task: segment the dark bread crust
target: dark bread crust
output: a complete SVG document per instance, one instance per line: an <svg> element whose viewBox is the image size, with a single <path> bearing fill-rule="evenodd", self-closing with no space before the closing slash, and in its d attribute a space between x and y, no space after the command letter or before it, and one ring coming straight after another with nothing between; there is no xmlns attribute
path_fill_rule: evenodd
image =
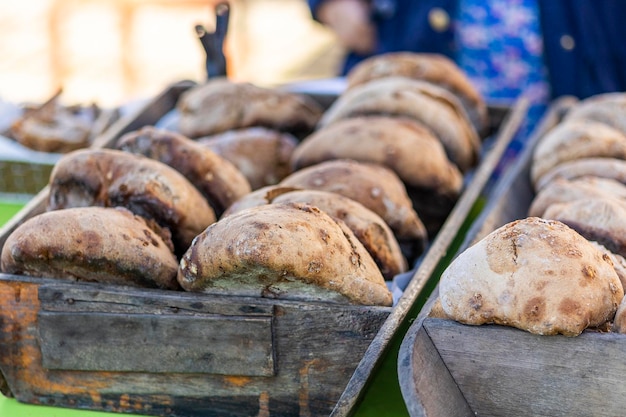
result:
<svg viewBox="0 0 626 417"><path fill-rule="evenodd" d="M46 212L29 219L19 226L7 239L2 251L1 268L3 272L13 274L146 287L170 289L179 289L176 277L178 262L168 243L152 230L144 219L123 208L81 207Z"/></svg>
<svg viewBox="0 0 626 417"><path fill-rule="evenodd" d="M118 150L108 149L84 149L67 154L57 162L51 174L48 210L56 210L64 208L92 206L112 207L121 206L147 219L153 219L157 224L170 230L177 254L182 254L188 247L195 236L216 220L215 212L196 188L181 174L172 168L158 161Z"/></svg>
<svg viewBox="0 0 626 417"><path fill-rule="evenodd" d="M231 162L205 147L178 133L156 128L152 126L146 126L136 131L131 132L121 137L116 144L116 148L128 152L142 155L160 161L175 169L182 174L203 194L218 216L235 201L252 190L250 185L245 177Z"/></svg>

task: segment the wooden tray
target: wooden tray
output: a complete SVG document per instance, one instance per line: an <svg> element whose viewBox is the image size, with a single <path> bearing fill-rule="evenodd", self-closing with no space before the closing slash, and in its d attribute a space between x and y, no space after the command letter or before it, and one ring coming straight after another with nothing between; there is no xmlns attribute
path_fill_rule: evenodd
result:
<svg viewBox="0 0 626 417"><path fill-rule="evenodd" d="M365 382L369 375L352 376L355 370L369 373L373 363L422 289L432 267L445 252L449 243L479 196L502 153L525 114L525 106L520 104L504 124L501 133L465 191L447 222L418 267L409 287L396 307L373 307L198 294L85 283L70 283L52 279L36 279L0 274L0 369L5 380L3 392L23 402L73 408L168 416L319 416L329 414L348 385L354 391L354 381ZM125 133L156 122L173 108L180 94L194 84L183 82L172 86L135 114L120 121L93 145L106 148ZM0 230L0 248L19 223L44 211L48 191L47 186L19 213Z"/></svg>
<svg viewBox="0 0 626 417"><path fill-rule="evenodd" d="M582 416L622 416L626 407L626 391L620 381L626 373L626 366L621 359L626 353L626 335L585 331L577 337L535 335L515 328L494 325L470 326L447 320L427 317L437 295L435 290L415 322L408 331L400 349L398 373L403 396L411 416ZM565 97L555 102L530 140L529 145L509 173L503 177L494 190L494 196L468 233L459 253L497 228L513 220L525 218L534 195L529 173L533 148L544 132L558 123L569 107L576 103L576 98Z"/></svg>

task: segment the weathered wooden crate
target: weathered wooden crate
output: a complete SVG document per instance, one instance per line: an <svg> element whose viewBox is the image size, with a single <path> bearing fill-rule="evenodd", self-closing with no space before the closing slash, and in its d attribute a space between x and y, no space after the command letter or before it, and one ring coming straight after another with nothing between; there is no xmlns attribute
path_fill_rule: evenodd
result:
<svg viewBox="0 0 626 417"><path fill-rule="evenodd" d="M622 359L626 353L626 335L603 333L587 330L577 337L535 335L515 328L495 325L469 326L448 320L429 317L430 307L438 294L434 291L418 318L411 326L402 343L398 363L399 381L407 408L412 416L508 416L622 416L626 409L626 390L621 382L626 374L626 366ZM514 166L495 188L493 197L468 234L458 253L499 227L513 220L525 218L534 194L530 181L529 170L534 146L543 133L558 122L569 106L577 101L568 97L555 102L530 140L529 146Z"/></svg>
<svg viewBox="0 0 626 417"><path fill-rule="evenodd" d="M499 159L525 114L525 105L519 105L504 122L497 139L415 272L410 284L395 307L375 307L230 296L220 296L86 283L77 283L0 274L0 368L4 382L2 392L22 402L72 408L167 416L320 416L330 414L347 386L352 387L344 397L355 398L351 393L369 379L370 365L376 363L381 352L422 289L431 269L443 254L480 195ZM183 82L172 86L136 113L119 121L93 145L107 147L125 133L156 122L173 108L180 94L194 84ZM23 221L45 210L47 186L0 230L0 248L12 231Z"/></svg>

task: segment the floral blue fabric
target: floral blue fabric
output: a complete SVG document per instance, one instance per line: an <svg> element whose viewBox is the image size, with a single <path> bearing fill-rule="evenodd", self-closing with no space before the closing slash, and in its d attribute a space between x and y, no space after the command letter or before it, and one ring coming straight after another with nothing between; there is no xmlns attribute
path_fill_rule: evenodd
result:
<svg viewBox="0 0 626 417"><path fill-rule="evenodd" d="M543 54L543 45L539 14L538 0L460 0L459 13L456 20L458 53L457 62L488 102L509 105L523 95L530 101L529 118L520 135L526 136L540 118L544 111L550 98L550 90Z"/></svg>

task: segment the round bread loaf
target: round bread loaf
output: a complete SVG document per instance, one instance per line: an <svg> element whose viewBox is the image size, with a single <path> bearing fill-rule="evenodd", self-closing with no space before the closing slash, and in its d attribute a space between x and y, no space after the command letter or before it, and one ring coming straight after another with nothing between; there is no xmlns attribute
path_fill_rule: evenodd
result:
<svg viewBox="0 0 626 417"><path fill-rule="evenodd" d="M618 308L616 313L611 330L617 333L626 333L626 297L624 297L621 302Z"/></svg>
<svg viewBox="0 0 626 417"><path fill-rule="evenodd" d="M246 178L231 162L205 147L177 133L150 126L146 126L136 131L130 132L122 136L115 145L119 149L131 153L143 155L166 164L182 174L202 193L218 216L235 201L252 190Z"/></svg>
<svg viewBox="0 0 626 417"><path fill-rule="evenodd" d="M54 167L51 174L47 210L56 210L64 208L92 206L114 207L119 206L126 207L134 213L148 219L152 219L161 226L169 229L172 235L176 253L180 255L187 249L195 236L216 220L214 211L203 196L182 174L165 164L149 158L114 149L85 149L72 152L63 156Z"/></svg>
<svg viewBox="0 0 626 417"><path fill-rule="evenodd" d="M123 208L81 207L45 212L25 221L10 234L2 248L1 263L2 272L12 274L146 287L155 287L167 289L180 289L176 278L178 263L167 234L161 235L152 229L155 225Z"/></svg>
<svg viewBox="0 0 626 417"><path fill-rule="evenodd" d="M567 225L589 240L596 241L611 251L622 256L626 256L626 203L610 197L606 196L573 201L569 202L549 205L544 214L544 218L557 220Z"/></svg>
<svg viewBox="0 0 626 417"><path fill-rule="evenodd" d="M580 101L567 112L564 117L564 121L577 120L591 120L600 122L610 126L626 134L626 94L623 92L612 92L610 93L597 94Z"/></svg>
<svg viewBox="0 0 626 417"><path fill-rule="evenodd" d="M534 149L531 168L531 181L535 185L540 178L553 168L561 163L583 158L604 157L620 159L626 159L626 135L613 127L591 120L581 120L573 119L573 120L560 123L543 136Z"/></svg>
<svg viewBox="0 0 626 417"><path fill-rule="evenodd" d="M290 203L305 203L317 207L332 217L333 219L343 221L370 254L386 279L391 280L394 276L407 270L407 262L392 231L382 218L375 213L356 201L336 193L316 190L297 190L275 186L268 186L248 194L233 205L223 214L226 216L248 208L265 204ZM427 241L423 241L422 252L425 247Z"/></svg>
<svg viewBox="0 0 626 417"><path fill-rule="evenodd" d="M310 133L322 115L323 109L315 100L307 96L278 89L260 87L250 83L232 81L225 78L216 78L192 88L182 94L177 104L177 108L180 113L179 131L187 137L196 138L235 129L257 126L262 126L285 132L289 132L299 137Z"/></svg>
<svg viewBox="0 0 626 417"><path fill-rule="evenodd" d="M460 254L442 274L439 285L439 292L442 308L449 317L463 323L475 325L491 323L512 326L535 334L576 336L588 327L599 327L612 319L624 294L623 287L609 258L578 233L564 224L556 221L530 217L509 223L497 229Z"/></svg>
<svg viewBox="0 0 626 417"><path fill-rule="evenodd" d="M253 127L249 128L237 129L197 139L198 143L202 144L229 161L237 167L247 179L252 189L255 190L270 185L274 185L291 173L290 158L298 142L293 135L275 130L261 127Z"/></svg>
<svg viewBox="0 0 626 417"><path fill-rule="evenodd" d="M399 238L422 238L425 234L425 229L418 215L414 210L406 192L406 188L398 176L391 170L381 165L342 159L338 159L324 162L298 170L281 181L279 186L306 189L310 189L334 192L345 196L359 202L380 216L391 228Z"/></svg>
<svg viewBox="0 0 626 417"><path fill-rule="evenodd" d="M539 191L533 199L528 211L528 216L535 217L543 217L546 210L551 204L565 203L593 198L599 198L610 197L622 200L626 203L626 185L612 179L590 176L569 180L562 178L556 178Z"/></svg>
<svg viewBox="0 0 626 417"><path fill-rule="evenodd" d="M404 77L386 77L371 81L348 90L341 94L337 99L324 113L318 124L318 129L322 128L342 119L366 115L385 115L397 117L407 117L418 121L431 130L441 142L450 160L456 164L463 173L477 165L480 147L480 139L458 99L448 91L431 83Z"/></svg>
<svg viewBox="0 0 626 417"><path fill-rule="evenodd" d="M343 222L337 222L318 208L305 204L271 204L250 208L228 216L210 226L196 238L181 260L177 279L185 290L189 291L291 299L328 301L370 305L391 305L392 297L378 268L369 254Z"/></svg>
<svg viewBox="0 0 626 417"><path fill-rule="evenodd" d="M539 178L536 184L534 184L536 191L540 191L548 184L555 179L560 178L571 180L583 177L595 177L612 179L619 182L626 184L626 161L621 159L594 157L592 158L582 158L562 163L549 170L546 174Z"/></svg>
<svg viewBox="0 0 626 417"><path fill-rule="evenodd" d="M291 158L292 169L296 170L332 159L349 159L383 165L393 170L408 187L416 187L434 193L457 198L463 185L463 176L456 166L449 160L441 143L429 130L420 123L407 118L397 118L385 116L363 116L340 120L315 132L303 140L295 149Z"/></svg>
<svg viewBox="0 0 626 417"><path fill-rule="evenodd" d="M454 61L442 54L428 53L419 53L403 51L376 55L363 60L353 67L347 75L347 89L379 78L395 76L401 76L430 82L446 89L457 96L467 112L478 132L484 131L488 123L487 106L484 99L470 81L467 76Z"/></svg>

